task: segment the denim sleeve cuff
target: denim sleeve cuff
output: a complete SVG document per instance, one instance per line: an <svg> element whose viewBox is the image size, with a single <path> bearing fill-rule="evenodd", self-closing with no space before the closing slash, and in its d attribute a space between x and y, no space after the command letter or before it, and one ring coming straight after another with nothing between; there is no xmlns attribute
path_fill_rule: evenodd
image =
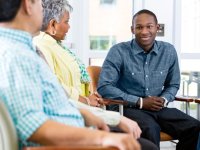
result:
<svg viewBox="0 0 200 150"><path fill-rule="evenodd" d="M173 96L170 94L164 94L164 93L159 97L164 97L168 102L172 102L174 100L174 96Z"/></svg>
<svg viewBox="0 0 200 150"><path fill-rule="evenodd" d="M44 113L40 112L34 112L36 113L32 113L28 115L22 117L18 122L17 126L16 126L18 133L19 138L23 141L24 141L24 142L28 140L33 133L45 122L49 119Z"/></svg>
<svg viewBox="0 0 200 150"><path fill-rule="evenodd" d="M135 107L137 102L139 98L139 97L131 95L126 95L128 96L124 99L129 103L127 104Z"/></svg>
<svg viewBox="0 0 200 150"><path fill-rule="evenodd" d="M168 107L167 106L169 102L165 97L160 97L163 98L165 100L164 105L164 107Z"/></svg>

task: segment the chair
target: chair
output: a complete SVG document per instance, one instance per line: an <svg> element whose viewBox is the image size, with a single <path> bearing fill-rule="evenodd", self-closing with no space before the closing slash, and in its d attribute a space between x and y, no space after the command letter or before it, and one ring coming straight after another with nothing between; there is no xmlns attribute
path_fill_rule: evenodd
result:
<svg viewBox="0 0 200 150"><path fill-rule="evenodd" d="M16 131L11 118L3 102L0 99L0 150L18 150L18 141ZM50 146L32 147L24 147L23 150L118 150L118 149L114 147L98 146L78 146L70 145L65 147L63 146Z"/></svg>
<svg viewBox="0 0 200 150"><path fill-rule="evenodd" d="M195 102L197 105L197 119L200 120L200 99L196 99Z"/></svg>
<svg viewBox="0 0 200 150"><path fill-rule="evenodd" d="M47 147L49 146L46 146L42 147L27 147L22 150L118 150L118 149L114 147L110 147L96 146L80 146L82 147L78 146L69 146L65 147L59 146L51 146Z"/></svg>
<svg viewBox="0 0 200 150"><path fill-rule="evenodd" d="M91 92L91 93L96 91L97 90L97 86L99 77L101 71L101 67L97 66L89 66L88 65L87 70L91 78L90 88ZM123 105L125 104L124 101L120 100L116 100L104 99L105 102L103 103L106 105L114 104L118 104L120 105L119 110L120 108L120 114L124 115L123 114ZM160 133L160 137L161 141L169 141L174 140L173 137L172 137L168 134L161 131ZM180 97L176 97L175 100L178 101L186 102L186 109L190 102L192 102L195 100L192 98L186 98Z"/></svg>

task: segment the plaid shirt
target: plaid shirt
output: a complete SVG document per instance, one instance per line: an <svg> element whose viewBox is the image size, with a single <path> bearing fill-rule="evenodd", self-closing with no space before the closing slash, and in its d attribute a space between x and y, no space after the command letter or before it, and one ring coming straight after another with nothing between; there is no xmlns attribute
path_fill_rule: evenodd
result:
<svg viewBox="0 0 200 150"><path fill-rule="evenodd" d="M23 31L0 28L0 75L1 75L0 82L0 96L8 108L14 123L17 130L18 137L20 141L20 145L34 145L34 143L27 142L27 139L46 121L50 119L67 125L71 125L80 127L84 127L84 121L81 115L75 106L71 104L68 100L68 98L56 78L51 72L49 68L44 61L37 54L35 48L32 44L32 39L31 35Z"/></svg>

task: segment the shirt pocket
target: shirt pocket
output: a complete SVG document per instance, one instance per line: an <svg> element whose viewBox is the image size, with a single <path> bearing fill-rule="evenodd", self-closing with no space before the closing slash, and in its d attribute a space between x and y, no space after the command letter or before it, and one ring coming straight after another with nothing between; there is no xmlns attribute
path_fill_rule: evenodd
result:
<svg viewBox="0 0 200 150"><path fill-rule="evenodd" d="M125 71L124 74L126 81L125 79L127 87L132 88L139 88L143 87L144 77L143 79L144 75L142 72L134 71L130 72L132 71Z"/></svg>
<svg viewBox="0 0 200 150"><path fill-rule="evenodd" d="M168 70L160 70L158 71L152 71L152 77L150 82L152 82L151 85L155 88L163 88L165 82L168 72Z"/></svg>

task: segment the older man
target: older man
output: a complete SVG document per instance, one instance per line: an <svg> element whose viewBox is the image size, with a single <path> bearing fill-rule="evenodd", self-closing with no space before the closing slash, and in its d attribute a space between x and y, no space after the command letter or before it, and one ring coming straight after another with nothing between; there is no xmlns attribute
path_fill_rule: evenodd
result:
<svg viewBox="0 0 200 150"><path fill-rule="evenodd" d="M15 125L21 146L37 144L44 145L65 145L69 144L80 145L102 145L115 146L122 150L127 150L140 149L140 146L131 134L116 134L103 131L94 130L82 128L86 126L95 126L100 129L105 130L109 130L103 121L84 110L80 111L70 103L61 86L44 61L37 55L36 50L32 43L32 36L38 33L41 27L42 21L42 7L41 0L0 0L0 69L1 78L0 79L0 96L8 108Z"/></svg>

